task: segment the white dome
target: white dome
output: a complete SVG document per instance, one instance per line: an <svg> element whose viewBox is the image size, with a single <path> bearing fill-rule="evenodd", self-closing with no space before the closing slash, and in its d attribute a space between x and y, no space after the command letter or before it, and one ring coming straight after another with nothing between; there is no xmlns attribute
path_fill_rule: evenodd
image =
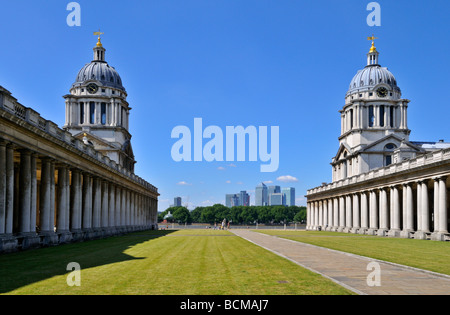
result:
<svg viewBox="0 0 450 315"><path fill-rule="evenodd" d="M363 69L358 71L358 72L354 77L351 82L347 94L352 94L358 92L369 91L374 89L378 85L383 83L388 85L395 91L400 92L400 88L397 86L397 82L393 74L386 68L379 65L368 65Z"/></svg>

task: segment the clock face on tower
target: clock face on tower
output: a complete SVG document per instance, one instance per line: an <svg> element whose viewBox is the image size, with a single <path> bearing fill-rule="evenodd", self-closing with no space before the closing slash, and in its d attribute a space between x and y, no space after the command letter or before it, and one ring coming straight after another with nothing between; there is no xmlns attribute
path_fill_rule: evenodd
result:
<svg viewBox="0 0 450 315"><path fill-rule="evenodd" d="M93 94L97 93L98 90L98 86L96 84L92 83L87 86L87 91L91 94Z"/></svg>
<svg viewBox="0 0 450 315"><path fill-rule="evenodd" d="M383 97L383 98L387 96L388 94L388 90L386 88L382 87L381 87L377 90L377 94L379 97Z"/></svg>

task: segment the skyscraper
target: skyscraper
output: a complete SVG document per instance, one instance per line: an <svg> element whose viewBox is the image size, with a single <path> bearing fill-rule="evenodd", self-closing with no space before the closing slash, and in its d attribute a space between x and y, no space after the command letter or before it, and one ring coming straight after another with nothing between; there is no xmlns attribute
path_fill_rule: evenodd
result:
<svg viewBox="0 0 450 315"><path fill-rule="evenodd" d="M182 205L182 198L180 197L175 197L174 200L174 207L181 207Z"/></svg>
<svg viewBox="0 0 450 315"><path fill-rule="evenodd" d="M243 206L249 206L250 204L250 198L249 194L245 191L242 191L238 194L226 194L225 203L226 207Z"/></svg>
<svg viewBox="0 0 450 315"><path fill-rule="evenodd" d="M241 191L239 197L240 204L238 205L245 206L250 206L250 198L249 194L245 191Z"/></svg>
<svg viewBox="0 0 450 315"><path fill-rule="evenodd" d="M269 197L269 205L272 206L280 205L284 205L284 195L281 193L271 193Z"/></svg>
<svg viewBox="0 0 450 315"><path fill-rule="evenodd" d="M263 183L262 183L258 185L255 190L255 205L258 206L267 206L268 204L268 191L267 186Z"/></svg>
<svg viewBox="0 0 450 315"><path fill-rule="evenodd" d="M282 188L282 194L284 195L285 203L286 206L295 206L295 188L289 187L291 188Z"/></svg>
<svg viewBox="0 0 450 315"><path fill-rule="evenodd" d="M268 189L268 205L282 205L282 198L280 199L279 196L273 199L277 201L272 201L272 200L271 196L274 194L281 194L281 190L280 186L269 186ZM278 201L279 198L281 201ZM272 203L275 202L275 204Z"/></svg>

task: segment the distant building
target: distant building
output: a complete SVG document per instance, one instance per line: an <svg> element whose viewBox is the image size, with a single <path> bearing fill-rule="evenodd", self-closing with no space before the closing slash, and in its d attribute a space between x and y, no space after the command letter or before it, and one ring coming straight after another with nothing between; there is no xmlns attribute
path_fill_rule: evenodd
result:
<svg viewBox="0 0 450 315"><path fill-rule="evenodd" d="M245 191L242 191L238 194L226 194L225 201L226 207L230 208L236 206L249 206L250 204L250 198L249 194Z"/></svg>
<svg viewBox="0 0 450 315"><path fill-rule="evenodd" d="M289 187L291 188L282 188L282 193L284 197L286 206L295 206L295 188Z"/></svg>
<svg viewBox="0 0 450 315"><path fill-rule="evenodd" d="M232 206L232 199L234 198L235 194L226 194L225 201L226 208L227 207L231 208Z"/></svg>
<svg viewBox="0 0 450 315"><path fill-rule="evenodd" d="M245 191L241 191L240 193L239 200L240 204L238 205L245 206L250 206L250 198L249 194Z"/></svg>
<svg viewBox="0 0 450 315"><path fill-rule="evenodd" d="M182 198L180 197L175 197L174 200L174 205L172 206L177 207L181 207L182 205Z"/></svg>
<svg viewBox="0 0 450 315"><path fill-rule="evenodd" d="M263 183L262 183L258 185L255 190L255 205L258 206L267 206L268 204L268 190L267 186Z"/></svg>
<svg viewBox="0 0 450 315"><path fill-rule="evenodd" d="M271 197L271 195L275 194L279 194L281 193L281 189L280 186L269 186L268 189L268 205L279 205L277 201L276 204L272 204ZM278 200L278 196L277 198L276 196L274 200Z"/></svg>
<svg viewBox="0 0 450 315"><path fill-rule="evenodd" d="M269 197L269 205L271 206L280 205L284 205L284 195L281 193L271 193Z"/></svg>

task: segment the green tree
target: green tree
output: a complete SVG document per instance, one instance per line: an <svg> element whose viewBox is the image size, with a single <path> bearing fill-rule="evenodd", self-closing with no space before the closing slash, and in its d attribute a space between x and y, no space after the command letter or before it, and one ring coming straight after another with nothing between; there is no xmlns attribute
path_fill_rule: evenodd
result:
<svg viewBox="0 0 450 315"><path fill-rule="evenodd" d="M175 222L182 223L192 223L190 211L187 208L183 207L174 207L173 218Z"/></svg>

